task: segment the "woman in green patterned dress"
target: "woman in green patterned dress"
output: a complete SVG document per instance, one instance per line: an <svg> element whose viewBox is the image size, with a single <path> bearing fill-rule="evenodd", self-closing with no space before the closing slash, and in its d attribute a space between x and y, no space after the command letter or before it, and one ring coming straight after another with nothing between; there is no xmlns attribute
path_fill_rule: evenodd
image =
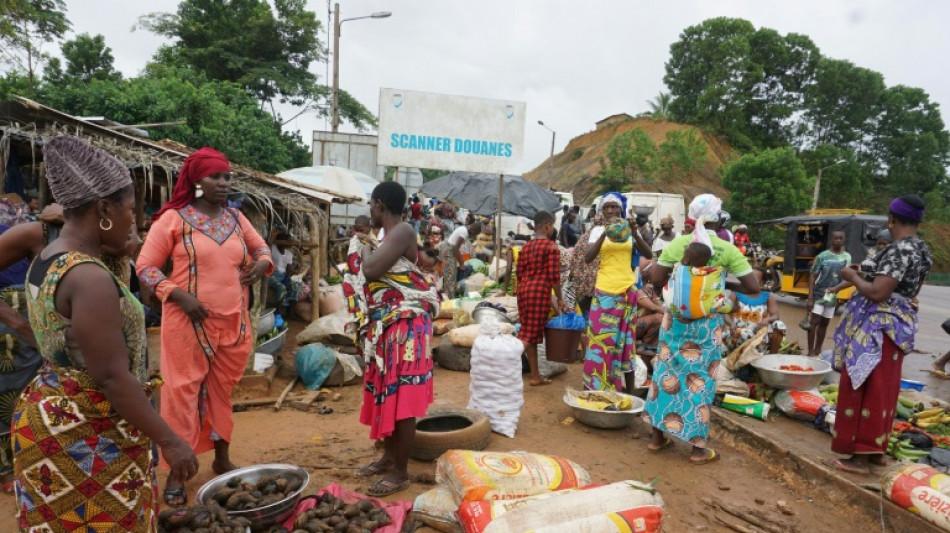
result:
<svg viewBox="0 0 950 533"><path fill-rule="evenodd" d="M155 531L157 506L152 442L157 443L174 473L188 480L197 470L197 461L189 446L170 430L147 400L156 382L148 380L143 308L122 283L99 259L104 249L121 249L127 240L133 219L133 190L127 168L120 161L74 137L61 136L47 142L44 153L50 190L65 210L65 223L60 235L35 258L27 276L27 299L32 329L45 364L21 396L13 416L12 433L19 527L23 531Z"/></svg>

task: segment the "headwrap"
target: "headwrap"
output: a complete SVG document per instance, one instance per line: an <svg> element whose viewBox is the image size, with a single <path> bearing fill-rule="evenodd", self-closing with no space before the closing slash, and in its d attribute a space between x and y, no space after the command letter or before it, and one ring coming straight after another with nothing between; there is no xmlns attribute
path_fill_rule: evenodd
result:
<svg viewBox="0 0 950 533"><path fill-rule="evenodd" d="M608 204L613 203L621 207L621 217L626 216L626 198L619 192L612 191L604 194L600 201L597 209L598 213L602 213L604 207Z"/></svg>
<svg viewBox="0 0 950 533"><path fill-rule="evenodd" d="M892 200L889 206L889 212L916 223L918 223L922 221L925 209L916 207L899 197Z"/></svg>
<svg viewBox="0 0 950 533"><path fill-rule="evenodd" d="M97 148L74 136L63 135L49 140L43 148L47 180L54 199L65 209L75 208L92 201L104 198L132 184L131 176L126 165L104 150Z"/></svg>
<svg viewBox="0 0 950 533"><path fill-rule="evenodd" d="M693 199L689 206L688 213L689 217L696 220L695 229L693 233L693 242L699 242L713 249L710 237L705 229L705 223L712 221L718 221L722 208L722 203L720 199L714 195L709 193L699 195Z"/></svg>
<svg viewBox="0 0 950 533"><path fill-rule="evenodd" d="M230 171L230 165L226 155L210 147L203 147L186 158L181 168L170 199L165 203L153 217L155 221L166 211L172 209L176 210L188 206L195 198L195 185L203 178L219 173Z"/></svg>
<svg viewBox="0 0 950 533"><path fill-rule="evenodd" d="M696 220L692 218L688 217L685 220L685 224L687 224L695 228L696 226Z"/></svg>

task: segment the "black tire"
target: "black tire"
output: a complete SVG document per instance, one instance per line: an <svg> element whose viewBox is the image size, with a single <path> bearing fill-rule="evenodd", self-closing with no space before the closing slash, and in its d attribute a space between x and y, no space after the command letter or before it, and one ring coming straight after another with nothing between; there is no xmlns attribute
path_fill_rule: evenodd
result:
<svg viewBox="0 0 950 533"><path fill-rule="evenodd" d="M426 416L417 420L417 428L410 456L416 460L425 461L434 461L446 451L452 449L471 450L480 451L487 447L491 438L491 428L488 418L478 411L462 408L433 406ZM446 431L427 431L418 429L419 425L425 426L426 422L445 417L462 418L468 421L470 425L462 428Z"/></svg>
<svg viewBox="0 0 950 533"><path fill-rule="evenodd" d="M442 368L453 371L464 372L470 372L471 368L471 348L461 347L453 345L447 336L443 336L439 345L434 351L434 361Z"/></svg>

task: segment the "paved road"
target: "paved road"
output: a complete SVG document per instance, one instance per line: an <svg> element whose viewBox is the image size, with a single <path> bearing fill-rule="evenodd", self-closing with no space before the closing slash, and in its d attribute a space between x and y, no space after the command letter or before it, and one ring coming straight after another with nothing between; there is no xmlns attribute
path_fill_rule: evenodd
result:
<svg viewBox="0 0 950 533"><path fill-rule="evenodd" d="M927 386L924 392L934 397L950 400L950 380L941 380L929 375L926 371L931 365L936 356L950 350L950 337L941 328L942 322L950 317L950 287L924 286L918 298L920 303L919 318L920 329L917 338L917 348L921 353L912 353L905 358L902 374L904 378L925 382ZM782 319L789 326L790 336L802 346L806 344L806 333L797 326L805 314L804 302L788 297L781 297L780 314ZM826 349L832 347L832 331L839 321L838 317L830 327L824 345Z"/></svg>

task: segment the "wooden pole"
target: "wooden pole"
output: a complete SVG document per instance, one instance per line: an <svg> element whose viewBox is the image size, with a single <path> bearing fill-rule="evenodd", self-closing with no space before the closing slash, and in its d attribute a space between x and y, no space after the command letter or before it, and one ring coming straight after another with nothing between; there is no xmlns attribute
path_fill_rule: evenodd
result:
<svg viewBox="0 0 950 533"><path fill-rule="evenodd" d="M319 317L319 292L320 266L321 234L324 232L320 226L318 217L314 214L309 216L311 223L311 241L310 254L312 279L311 284L311 321L316 321Z"/></svg>

